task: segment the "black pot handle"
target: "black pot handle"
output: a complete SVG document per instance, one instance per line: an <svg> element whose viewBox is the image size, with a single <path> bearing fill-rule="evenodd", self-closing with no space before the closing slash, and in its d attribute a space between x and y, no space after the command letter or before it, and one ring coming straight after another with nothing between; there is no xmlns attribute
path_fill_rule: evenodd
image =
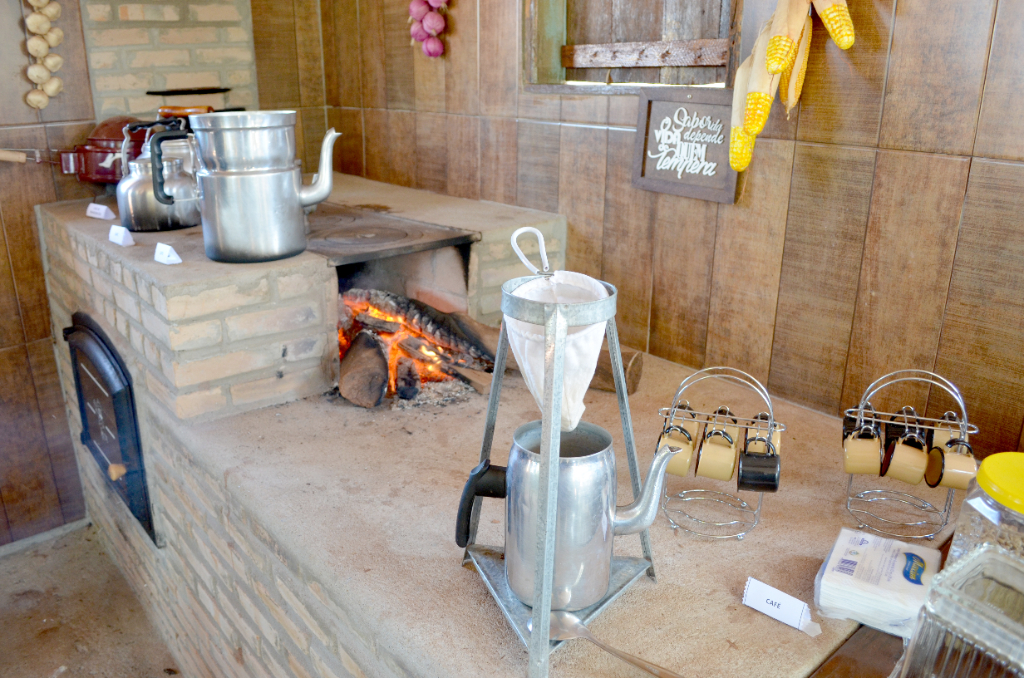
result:
<svg viewBox="0 0 1024 678"><path fill-rule="evenodd" d="M158 202L167 205L174 205L174 198L164 191L164 178L162 164L162 152L161 145L163 141L174 139L184 139L188 138L188 132L181 130L168 130L152 135L150 145L154 194Z"/></svg>
<svg viewBox="0 0 1024 678"><path fill-rule="evenodd" d="M485 460L472 470L466 483L461 497L458 512L456 530L456 542L458 546L464 548L468 545L470 533L472 510L476 497L506 498L506 468L499 466L491 466L489 460Z"/></svg>

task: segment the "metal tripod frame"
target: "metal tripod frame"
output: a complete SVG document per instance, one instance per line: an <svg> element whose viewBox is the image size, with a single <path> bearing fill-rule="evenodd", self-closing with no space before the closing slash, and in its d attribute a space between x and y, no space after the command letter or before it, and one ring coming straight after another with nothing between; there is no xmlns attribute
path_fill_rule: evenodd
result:
<svg viewBox="0 0 1024 678"><path fill-rule="evenodd" d="M549 641L555 547L559 457L565 350L569 327L587 326L606 321L606 332L634 498L641 495L641 483L617 329L615 322L617 291L614 285L601 281L609 294L607 298L591 302L564 304L536 302L516 296L512 293L524 283L548 276L538 275L512 279L503 284L501 309L504 316L543 327L545 363L539 486L547 490L539 493L539 513L544 519L537 532L537 561L535 565L535 587L530 618L532 633L524 632L522 621L510 607L516 604L525 609L517 600L509 601L498 579L504 576L503 568L498 571L492 562L485 562L486 555L497 550L474 545L479 523L481 497L475 498L471 516L469 539L463 562L472 562L517 634L527 645L529 653L528 678L547 678L550 652L562 644ZM597 615L645 572L651 579L655 578L649 532L645 528L640 534L643 559L615 559L631 563L619 569L618 582L613 572L613 584L605 598L594 606L578 613L585 623ZM506 324L503 319L495 357L493 377L480 456L480 462L490 459L496 420L509 345Z"/></svg>

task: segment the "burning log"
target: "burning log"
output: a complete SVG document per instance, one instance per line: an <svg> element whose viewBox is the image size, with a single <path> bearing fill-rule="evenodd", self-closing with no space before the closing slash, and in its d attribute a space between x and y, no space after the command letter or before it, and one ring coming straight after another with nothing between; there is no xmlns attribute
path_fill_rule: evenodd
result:
<svg viewBox="0 0 1024 678"><path fill-rule="evenodd" d="M342 396L354 404L368 408L375 407L381 403L387 391L389 377L387 357L378 339L370 331L359 331L353 340L340 364L339 391Z"/></svg>
<svg viewBox="0 0 1024 678"><path fill-rule="evenodd" d="M421 385L421 380L415 363L411 358L403 357L398 360L396 368L396 394L400 399L407 400L412 400L418 395Z"/></svg>
<svg viewBox="0 0 1024 678"><path fill-rule="evenodd" d="M365 327L381 333L397 333L403 325L399 322L390 321L378 318L367 313L359 313L354 319Z"/></svg>

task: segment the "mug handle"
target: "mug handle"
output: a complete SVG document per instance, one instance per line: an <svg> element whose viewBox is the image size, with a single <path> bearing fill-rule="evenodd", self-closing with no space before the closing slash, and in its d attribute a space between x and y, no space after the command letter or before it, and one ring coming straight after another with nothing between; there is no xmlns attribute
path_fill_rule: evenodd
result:
<svg viewBox="0 0 1024 678"><path fill-rule="evenodd" d="M456 532L456 544L464 549L468 544L471 526L471 516L476 497L506 498L506 467L492 466L489 460L484 460L471 471L461 496L457 517Z"/></svg>

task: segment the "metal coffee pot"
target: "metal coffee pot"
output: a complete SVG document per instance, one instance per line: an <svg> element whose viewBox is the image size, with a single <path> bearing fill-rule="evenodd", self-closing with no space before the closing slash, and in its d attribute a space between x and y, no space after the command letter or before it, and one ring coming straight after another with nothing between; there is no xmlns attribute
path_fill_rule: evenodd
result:
<svg viewBox="0 0 1024 678"><path fill-rule="evenodd" d="M163 170L166 192L174 197L174 205L161 204L156 198L153 185L149 133L155 125L172 129L179 128L181 119L171 118L148 122L135 122L125 126L121 153L122 175L116 190L118 209L122 226L132 231L165 231L195 226L201 223L199 200L194 178L191 174L192 156L191 147L187 140L178 140L172 148L165 149L163 157ZM142 145L142 151L135 159L129 160L133 137L142 129L147 130L147 138Z"/></svg>
<svg viewBox="0 0 1024 678"><path fill-rule="evenodd" d="M657 514L664 481L664 468L679 448L663 446L655 456L641 495L629 506L616 507L617 476L611 435L601 427L582 421L573 431L561 431L558 485L552 610L580 610L595 604L605 596L610 584L614 536L638 532L650 526ZM536 562L537 528L543 518L538 508L541 490L539 480L542 421L537 420L519 427L515 432L507 468L492 466L487 460L473 469L462 493L457 522L456 543L463 548L468 544L472 507L477 496L506 498L505 544L505 566L509 587L521 602L532 606Z"/></svg>
<svg viewBox="0 0 1024 678"><path fill-rule="evenodd" d="M189 116L196 152L197 168L195 173L199 191L205 251L211 260L232 263L250 263L276 260L300 254L306 247L305 210L326 199L332 188L332 149L338 133L329 128L323 140L317 177L312 185L303 186L301 165L296 158L295 111L211 112ZM153 183L156 199L170 206L176 200L165 192L161 168L162 144L189 137L185 131L158 132L152 140Z"/></svg>

